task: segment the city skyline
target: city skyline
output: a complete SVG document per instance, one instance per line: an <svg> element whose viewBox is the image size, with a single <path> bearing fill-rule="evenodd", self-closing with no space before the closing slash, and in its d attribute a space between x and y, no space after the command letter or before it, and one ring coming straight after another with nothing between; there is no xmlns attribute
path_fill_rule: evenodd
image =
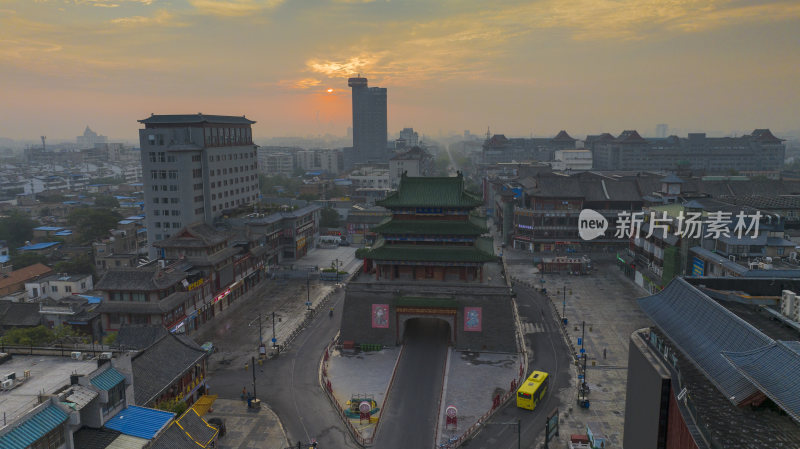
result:
<svg viewBox="0 0 800 449"><path fill-rule="evenodd" d="M565 127L572 135L637 128L643 135L653 135L656 124L667 123L671 130L697 130L720 134L768 127L777 133L798 131L800 57L795 44L800 36L800 5L790 2L650 2L508 2L487 11L477 2L322 1L301 3L245 0L96 0L35 2L0 0L0 79L4 79L4 107L0 109L0 136L20 140L73 138L87 125L110 139L136 141L139 120L155 114L243 114L259 123L255 139L293 135L344 134L352 119L347 78L360 73L374 85L389 88L388 125L390 135L407 126L429 135L466 129L479 134L487 129L512 136L553 135Z"/></svg>

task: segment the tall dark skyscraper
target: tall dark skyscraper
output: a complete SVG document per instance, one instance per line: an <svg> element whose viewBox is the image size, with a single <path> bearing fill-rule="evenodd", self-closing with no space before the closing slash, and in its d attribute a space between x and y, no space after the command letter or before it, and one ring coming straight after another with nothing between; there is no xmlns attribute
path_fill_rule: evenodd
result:
<svg viewBox="0 0 800 449"><path fill-rule="evenodd" d="M387 150L387 88L369 87L366 78L357 77L348 79L348 84L352 89L353 135L353 162L357 163L376 162L387 162L390 154Z"/></svg>

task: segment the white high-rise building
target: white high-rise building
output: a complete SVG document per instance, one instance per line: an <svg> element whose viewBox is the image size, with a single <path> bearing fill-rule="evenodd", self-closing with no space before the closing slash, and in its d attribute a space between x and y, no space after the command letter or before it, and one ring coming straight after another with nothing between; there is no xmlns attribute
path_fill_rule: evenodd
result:
<svg viewBox="0 0 800 449"><path fill-rule="evenodd" d="M259 194L259 183L257 173L257 146L253 144L251 125L255 123L244 116L191 115L155 115L140 121L146 127L139 129L148 241L152 243L170 237L183 227L196 222L203 222L210 224L225 211L256 202Z"/></svg>

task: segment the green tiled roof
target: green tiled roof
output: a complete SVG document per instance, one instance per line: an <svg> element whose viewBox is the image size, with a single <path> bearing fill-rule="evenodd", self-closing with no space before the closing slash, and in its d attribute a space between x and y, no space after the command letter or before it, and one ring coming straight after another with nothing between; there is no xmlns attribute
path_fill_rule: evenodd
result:
<svg viewBox="0 0 800 449"><path fill-rule="evenodd" d="M472 208L480 206L482 202L478 195L465 190L463 177L461 175L454 177L402 177L397 191L390 194L383 200L375 202L376 204L387 208L410 207L455 207Z"/></svg>
<svg viewBox="0 0 800 449"><path fill-rule="evenodd" d="M488 231L486 224L486 220L476 217L470 216L468 221L425 220L389 220L373 228L373 231L386 235L410 234L425 235L463 235L478 236Z"/></svg>
<svg viewBox="0 0 800 449"><path fill-rule="evenodd" d="M496 260L496 256L489 252L481 240L487 239L478 239L479 244L475 246L440 246L418 245L393 245L383 244L373 248L363 256L374 260L401 261L457 262L487 262Z"/></svg>

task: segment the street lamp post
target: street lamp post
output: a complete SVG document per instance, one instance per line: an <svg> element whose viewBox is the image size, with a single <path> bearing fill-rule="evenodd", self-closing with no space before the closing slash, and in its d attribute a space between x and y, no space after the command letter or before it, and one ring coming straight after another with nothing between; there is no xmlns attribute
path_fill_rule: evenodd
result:
<svg viewBox="0 0 800 449"><path fill-rule="evenodd" d="M307 302L306 300L307 310L309 311L311 310L310 293L310 279L309 281L310 272L307 272Z"/></svg>

